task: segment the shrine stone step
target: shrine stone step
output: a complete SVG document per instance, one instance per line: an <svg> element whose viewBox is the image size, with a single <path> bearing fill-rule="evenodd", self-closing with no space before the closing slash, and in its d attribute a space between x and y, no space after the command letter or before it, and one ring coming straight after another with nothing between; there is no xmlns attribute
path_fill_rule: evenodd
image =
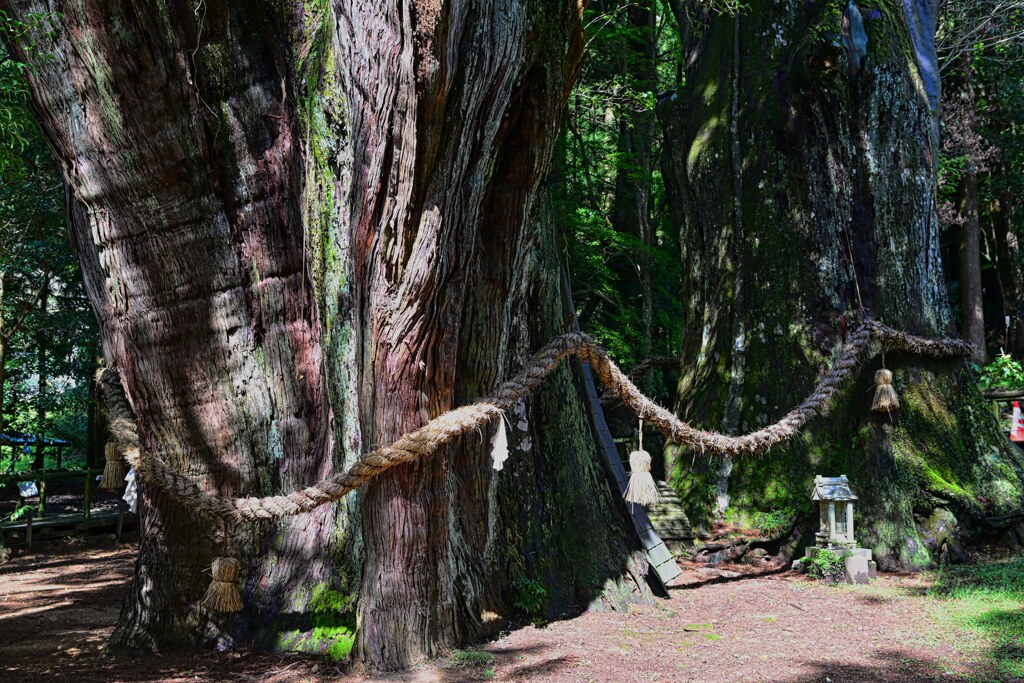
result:
<svg viewBox="0 0 1024 683"><path fill-rule="evenodd" d="M653 528L670 549L674 550L690 544L694 538L692 528L686 516L679 498L673 489L665 481L658 481L657 484L661 500L649 508L648 512Z"/></svg>

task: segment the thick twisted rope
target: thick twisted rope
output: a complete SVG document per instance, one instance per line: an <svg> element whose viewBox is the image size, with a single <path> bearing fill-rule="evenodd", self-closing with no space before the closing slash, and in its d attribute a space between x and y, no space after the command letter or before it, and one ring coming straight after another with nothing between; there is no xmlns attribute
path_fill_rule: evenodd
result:
<svg viewBox="0 0 1024 683"><path fill-rule="evenodd" d="M746 452L759 453L795 435L815 416L823 411L842 382L849 376L872 339L888 348L934 358L970 357L975 349L963 340L949 339L936 340L913 336L870 320L856 330L849 338L830 370L822 377L811 396L776 423L746 435L732 436L696 429L644 396L590 336L576 332L558 336L531 358L517 375L500 385L494 395L475 403L448 411L392 443L367 453L346 472L335 474L300 491L275 496L232 498L209 495L196 483L141 448L133 413L125 397L117 370L104 369L96 376L106 403L112 438L142 478L191 509L212 517L233 520L273 520L310 511L323 504L336 501L392 467L425 458L462 435L493 421L519 400L532 394L566 357L573 355L590 364L604 388L654 426L670 441L685 444L700 450L735 455Z"/></svg>

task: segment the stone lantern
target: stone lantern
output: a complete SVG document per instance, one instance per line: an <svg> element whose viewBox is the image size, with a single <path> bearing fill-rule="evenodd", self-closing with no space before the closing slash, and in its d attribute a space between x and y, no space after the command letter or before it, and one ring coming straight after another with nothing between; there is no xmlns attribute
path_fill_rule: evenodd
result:
<svg viewBox="0 0 1024 683"><path fill-rule="evenodd" d="M819 530L815 536L819 547L833 548L838 547L844 548L855 547L854 532L854 502L858 499L852 492L846 475L835 477L824 477L819 475L815 477L812 499L819 502L820 521Z"/></svg>
<svg viewBox="0 0 1024 683"><path fill-rule="evenodd" d="M870 578L875 578L876 572L871 550L857 547L854 535L854 503L858 498L853 493L846 475L835 477L825 477L820 475L815 477L812 499L818 502L820 519L819 528L815 535L817 545L806 548L806 557L812 559L825 550L844 557L845 571L844 580L848 583L867 583ZM804 563L797 561L795 565Z"/></svg>

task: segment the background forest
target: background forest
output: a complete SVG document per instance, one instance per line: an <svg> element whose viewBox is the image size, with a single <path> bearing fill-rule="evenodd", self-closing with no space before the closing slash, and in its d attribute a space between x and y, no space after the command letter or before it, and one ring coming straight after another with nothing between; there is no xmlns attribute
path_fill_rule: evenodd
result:
<svg viewBox="0 0 1024 683"><path fill-rule="evenodd" d="M95 320L84 291L78 260L68 240L64 190L59 170L28 108L28 92L24 77L24 66L4 51L0 53L0 273L0 435L38 435L71 443L64 465L83 464L86 454L95 449L87 434L95 422L89 379L95 370L99 344ZM54 453L47 454L21 442L17 447L0 448L0 471L7 472L56 466ZM11 33L25 30L6 20L4 26Z"/></svg>

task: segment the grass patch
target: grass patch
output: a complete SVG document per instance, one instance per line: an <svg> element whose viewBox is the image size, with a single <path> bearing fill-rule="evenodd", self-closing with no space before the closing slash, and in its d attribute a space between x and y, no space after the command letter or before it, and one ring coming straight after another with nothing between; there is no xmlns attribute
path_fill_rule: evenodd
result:
<svg viewBox="0 0 1024 683"><path fill-rule="evenodd" d="M934 585L928 591L929 596L939 600L935 610L938 622L944 627L958 630L969 635L972 642L982 652L994 674L1007 678L1024 678L1024 556L1006 559L990 561L968 566L945 566L936 572Z"/></svg>
<svg viewBox="0 0 1024 683"><path fill-rule="evenodd" d="M443 668L451 669L490 667L495 662L495 657L491 652L472 650L454 650L448 657L443 660Z"/></svg>

